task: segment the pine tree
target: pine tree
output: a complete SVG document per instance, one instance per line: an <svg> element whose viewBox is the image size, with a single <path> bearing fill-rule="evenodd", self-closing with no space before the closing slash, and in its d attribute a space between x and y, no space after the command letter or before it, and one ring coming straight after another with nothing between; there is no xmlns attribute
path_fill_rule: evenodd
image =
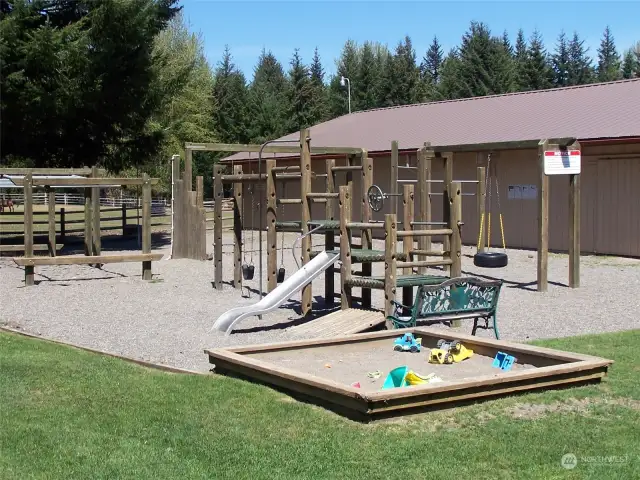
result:
<svg viewBox="0 0 640 480"><path fill-rule="evenodd" d="M538 90L551 88L553 84L553 72L549 64L548 57L540 33L535 29L529 41L529 47L527 50L527 58L524 71L525 79L524 90Z"/></svg>
<svg viewBox="0 0 640 480"><path fill-rule="evenodd" d="M584 40L580 40L576 31L568 44L569 58L567 76L567 84L571 86L576 85L582 85L590 83L594 80L594 71L591 58L587 54L589 49L584 47Z"/></svg>
<svg viewBox="0 0 640 480"><path fill-rule="evenodd" d="M290 111L289 100L287 96L287 82L282 65L271 52L263 49L254 70L254 77L249 90L249 134L251 143L262 143L267 140L274 139L289 133L288 128L289 124L288 113Z"/></svg>
<svg viewBox="0 0 640 480"><path fill-rule="evenodd" d="M310 74L310 79L313 91L310 109L311 112L312 124L316 124L328 119L329 112L328 105L328 98L327 89L324 81L325 73L317 47L316 46L312 62L309 68Z"/></svg>
<svg viewBox="0 0 640 480"><path fill-rule="evenodd" d="M394 54L390 63L386 68L382 83L383 100L385 106L404 105L415 103L423 99L425 93L421 87L420 82L420 73L419 68L416 63L416 56L410 36L405 36L405 38L397 44Z"/></svg>
<svg viewBox="0 0 640 480"><path fill-rule="evenodd" d="M443 50L436 36L435 35L430 46L426 53L420 66L421 78L425 81L433 85L437 85L439 81L443 60Z"/></svg>
<svg viewBox="0 0 640 480"><path fill-rule="evenodd" d="M213 94L216 107L214 111L214 122L219 140L226 143L249 143L247 103L248 99L248 91L244 74L233 63L230 49L226 45L222 60L219 63L215 73Z"/></svg>
<svg viewBox="0 0 640 480"><path fill-rule="evenodd" d="M348 113L348 85L342 86L340 80L342 76L347 77L350 81L357 76L359 65L359 57L358 46L356 42L352 40L347 40L344 45L339 59L337 62L337 70L335 75L331 80L329 86L329 105L331 117L336 117ZM355 100L359 94L353 90L358 88L355 84L351 91L351 108L352 112L357 111L358 106Z"/></svg>
<svg viewBox="0 0 640 480"><path fill-rule="evenodd" d="M514 50L511 44L508 34L509 33L505 30L503 33L502 38L502 44L505 51L512 57L514 56Z"/></svg>
<svg viewBox="0 0 640 480"><path fill-rule="evenodd" d="M634 49L635 59L635 63L636 67L635 71L636 77L640 78L640 40L636 45Z"/></svg>
<svg viewBox="0 0 640 480"><path fill-rule="evenodd" d="M359 64L356 79L358 86L356 90L356 102L359 110L367 110L377 107L378 103L380 84L379 72L377 68L375 54L374 45L370 42L365 42L363 45L359 55Z"/></svg>
<svg viewBox="0 0 640 480"><path fill-rule="evenodd" d="M616 80L620 79L621 73L621 64L619 55L616 48L614 38L608 26L605 29L598 51L598 58L597 75L598 81L603 82Z"/></svg>
<svg viewBox="0 0 640 480"><path fill-rule="evenodd" d="M441 70L440 81L435 90L435 95L434 100L449 100L461 98L460 93L463 89L463 85L461 83L461 76L460 72L462 68L462 62L458 54L457 49L453 48L448 53L443 62Z"/></svg>
<svg viewBox="0 0 640 480"><path fill-rule="evenodd" d="M555 53L552 58L552 66L554 73L554 86L561 87L569 85L569 64L570 60L569 49L564 31L559 34Z"/></svg>
<svg viewBox="0 0 640 480"><path fill-rule="evenodd" d="M637 68L635 55L632 49L630 49L625 52L623 59L622 70L622 79L630 79L635 77Z"/></svg>
<svg viewBox="0 0 640 480"><path fill-rule="evenodd" d="M522 29L519 29L517 34L514 57L517 86L517 90L520 91L525 90L528 83L526 72L527 68L527 62L528 56L527 52L528 48L524 33Z"/></svg>
<svg viewBox="0 0 640 480"><path fill-rule="evenodd" d="M314 90L307 67L303 64L299 54L299 49L295 49L294 54L290 62L291 68L289 71L289 87L288 91L289 107L288 115L289 119L289 126L288 131L293 132L311 126L313 120L311 108L313 98Z"/></svg>

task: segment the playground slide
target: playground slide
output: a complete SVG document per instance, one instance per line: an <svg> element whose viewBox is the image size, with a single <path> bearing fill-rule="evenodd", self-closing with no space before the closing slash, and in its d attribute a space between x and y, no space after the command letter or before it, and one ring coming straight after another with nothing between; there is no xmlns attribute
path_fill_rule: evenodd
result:
<svg viewBox="0 0 640 480"><path fill-rule="evenodd" d="M229 334L236 323L248 317L263 315L276 309L298 291L335 263L339 258L339 254L323 251L279 285L271 292L255 304L234 308L222 314L214 323L213 328L225 332Z"/></svg>

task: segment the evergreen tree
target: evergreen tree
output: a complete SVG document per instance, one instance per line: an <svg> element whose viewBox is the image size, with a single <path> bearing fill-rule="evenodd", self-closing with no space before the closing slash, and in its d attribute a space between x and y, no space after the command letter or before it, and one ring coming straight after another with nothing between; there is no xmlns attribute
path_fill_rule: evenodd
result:
<svg viewBox="0 0 640 480"><path fill-rule="evenodd" d="M442 47L435 35L431 44L424 57L420 67L421 78L425 81L433 85L437 85L439 81L442 65L444 60Z"/></svg>
<svg viewBox="0 0 640 480"><path fill-rule="evenodd" d="M289 105L289 109L288 116L290 121L288 131L291 132L297 131L311 126L313 119L311 109L314 91L314 87L311 81L308 68L303 64L299 54L299 49L295 49L294 54L290 62L291 68L289 72L289 89L288 93Z"/></svg>
<svg viewBox="0 0 640 480"><path fill-rule="evenodd" d="M356 78L358 87L356 90L356 103L359 110L366 110L378 107L380 84L379 70L377 69L374 45L370 42L365 42L362 47L359 56L358 72Z"/></svg>
<svg viewBox="0 0 640 480"><path fill-rule="evenodd" d="M282 65L275 57L272 52L263 49L254 72L254 77L249 90L249 134L251 143L262 143L267 140L275 139L288 133L289 122L287 117L290 110L287 94L287 82Z"/></svg>
<svg viewBox="0 0 640 480"><path fill-rule="evenodd" d="M316 124L328 119L329 112L328 105L328 96L324 78L325 74L317 46L314 51L312 62L309 68L310 74L310 79L313 91L310 109L311 112L312 124Z"/></svg>
<svg viewBox="0 0 640 480"><path fill-rule="evenodd" d="M385 106L402 105L412 104L422 100L426 94L420 84L420 73L419 68L416 64L416 55L409 36L405 36L405 38L397 44L395 51L390 63L385 70L381 87L383 101Z"/></svg>
<svg viewBox="0 0 640 480"><path fill-rule="evenodd" d="M249 143L247 103L248 99L248 91L244 74L233 63L229 47L226 45L222 60L219 63L215 73L213 93L214 101L216 107L213 114L215 127L220 141L226 143Z"/></svg>
<svg viewBox="0 0 640 480"><path fill-rule="evenodd" d="M611 81L620 79L621 74L621 64L619 55L616 48L614 38L608 26L605 29L598 51L597 79L601 82Z"/></svg>
<svg viewBox="0 0 640 480"><path fill-rule="evenodd" d="M502 38L502 44L505 51L512 57L514 56L514 50L512 45L511 44L508 34L509 33L505 30L503 33Z"/></svg>
<svg viewBox="0 0 640 480"><path fill-rule="evenodd" d="M340 57L337 61L336 75L331 80L329 86L329 105L331 117L336 117L348 113L348 85L342 86L340 82L341 77L344 76L350 80L356 78L359 67L359 55L358 46L356 42L352 40L347 40L344 45ZM352 112L357 111L358 106L356 102L358 95L352 87L351 92L351 108Z"/></svg>
<svg viewBox="0 0 640 480"><path fill-rule="evenodd" d="M118 2L103 0L88 2L49 2L20 0L13 2L3 2L3 14L0 20L1 102L0 140L3 157L12 156L31 159L35 167L71 167L97 163L110 170L118 171L160 151L165 133L149 119L163 104L166 90L158 88L156 64L168 61L154 53L154 40L181 8L174 6L177 0L141 0L134 2Z"/></svg>
<svg viewBox="0 0 640 480"><path fill-rule="evenodd" d="M462 98L460 94L464 87L461 83L461 78L462 62L458 54L457 49L453 48L448 53L443 62L441 70L440 81L434 92L435 93L434 100L449 100Z"/></svg>
<svg viewBox="0 0 640 480"><path fill-rule="evenodd" d="M527 76L528 52L528 48L524 33L522 29L519 29L517 34L514 57L517 89L519 91L525 90L528 83Z"/></svg>
<svg viewBox="0 0 640 480"><path fill-rule="evenodd" d="M594 71L591 58L587 55L588 49L584 47L584 40L580 40L576 31L568 44L569 58L567 76L567 85L584 85L592 82L594 78Z"/></svg>
<svg viewBox="0 0 640 480"><path fill-rule="evenodd" d="M554 73L554 86L561 87L569 85L569 65L570 59L569 48L564 31L559 34L555 53L552 58L552 66Z"/></svg>
<svg viewBox="0 0 640 480"><path fill-rule="evenodd" d="M551 88L553 84L553 72L550 66L547 54L540 33L535 29L529 41L529 47L527 50L527 57L524 72L524 84L522 90L538 90Z"/></svg>
<svg viewBox="0 0 640 480"><path fill-rule="evenodd" d="M622 79L630 79L635 77L637 69L636 61L636 57L632 49L628 49L625 53L622 66Z"/></svg>
<svg viewBox="0 0 640 480"><path fill-rule="evenodd" d="M635 59L635 63L636 67L635 71L636 77L640 78L640 40L636 45L634 49Z"/></svg>

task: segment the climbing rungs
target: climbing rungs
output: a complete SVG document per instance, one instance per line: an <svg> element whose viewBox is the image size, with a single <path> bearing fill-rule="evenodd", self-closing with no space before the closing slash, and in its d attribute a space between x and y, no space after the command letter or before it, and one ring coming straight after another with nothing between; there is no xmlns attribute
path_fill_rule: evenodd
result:
<svg viewBox="0 0 640 480"><path fill-rule="evenodd" d="M413 261L408 262L400 261L396 262L397 268L403 268L422 267L439 266L452 265L452 259L443 259L441 260L435 260Z"/></svg>
<svg viewBox="0 0 640 480"><path fill-rule="evenodd" d="M385 228L383 223L363 222L348 222L346 225L347 228L358 229L358 228L363 229L367 229L371 228L378 229L383 229Z"/></svg>
<svg viewBox="0 0 640 480"><path fill-rule="evenodd" d="M452 235L453 231L450 229L432 229L428 230L417 230L401 231L397 231L397 236L398 238L414 236L429 236L448 235Z"/></svg>
<svg viewBox="0 0 640 480"><path fill-rule="evenodd" d="M339 172L358 171L362 170L362 166L360 165L349 165L347 166L335 166L331 168L332 172Z"/></svg>
<svg viewBox="0 0 640 480"><path fill-rule="evenodd" d="M412 251L411 250L410 255L415 256L444 256L449 255L449 252L445 251L441 251L423 250L417 249Z"/></svg>
<svg viewBox="0 0 640 480"><path fill-rule="evenodd" d="M277 172L296 172L300 171L300 166L298 165L291 165L287 166L276 166L272 168L272 172L276 173Z"/></svg>
<svg viewBox="0 0 640 480"><path fill-rule="evenodd" d="M317 192L307 193L307 198L316 198L320 199L335 198L339 198L339 193L335 193Z"/></svg>
<svg viewBox="0 0 640 480"><path fill-rule="evenodd" d="M279 204L300 204L302 203L302 199L296 198L284 198L280 199L276 199L276 203Z"/></svg>

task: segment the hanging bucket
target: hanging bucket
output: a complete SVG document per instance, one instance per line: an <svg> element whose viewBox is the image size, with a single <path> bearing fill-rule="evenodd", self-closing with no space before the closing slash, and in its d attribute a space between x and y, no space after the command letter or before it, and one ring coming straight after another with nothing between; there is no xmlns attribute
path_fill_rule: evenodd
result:
<svg viewBox="0 0 640 480"><path fill-rule="evenodd" d="M242 267L243 278L246 280L252 280L254 276L255 267L254 265L250 265L244 264Z"/></svg>
<svg viewBox="0 0 640 480"><path fill-rule="evenodd" d="M277 275L277 283L281 283L284 281L285 275L285 269L284 267L280 267L278 270Z"/></svg>

